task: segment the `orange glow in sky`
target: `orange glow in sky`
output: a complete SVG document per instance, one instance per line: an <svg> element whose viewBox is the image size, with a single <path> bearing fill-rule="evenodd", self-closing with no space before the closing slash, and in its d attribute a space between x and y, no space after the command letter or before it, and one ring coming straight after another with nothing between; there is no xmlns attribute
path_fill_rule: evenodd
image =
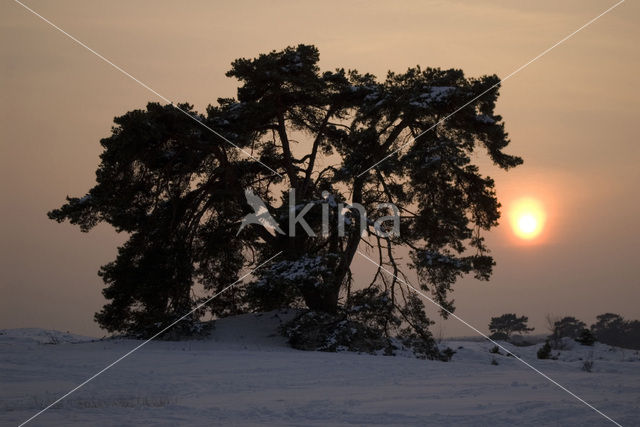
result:
<svg viewBox="0 0 640 427"><path fill-rule="evenodd" d="M526 240L532 240L540 235L544 228L546 217L546 213L544 207L540 201L532 198L522 198L514 201L509 212L509 218L513 231L517 237Z"/></svg>

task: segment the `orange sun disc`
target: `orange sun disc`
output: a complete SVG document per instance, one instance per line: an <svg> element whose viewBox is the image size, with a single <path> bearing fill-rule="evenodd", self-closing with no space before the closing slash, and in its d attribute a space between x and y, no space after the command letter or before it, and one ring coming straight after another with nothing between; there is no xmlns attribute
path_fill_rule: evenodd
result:
<svg viewBox="0 0 640 427"><path fill-rule="evenodd" d="M512 228L516 236L522 239L530 240L540 235L544 227L546 216L543 206L539 201L531 198L523 198L514 201L510 210L509 215Z"/></svg>

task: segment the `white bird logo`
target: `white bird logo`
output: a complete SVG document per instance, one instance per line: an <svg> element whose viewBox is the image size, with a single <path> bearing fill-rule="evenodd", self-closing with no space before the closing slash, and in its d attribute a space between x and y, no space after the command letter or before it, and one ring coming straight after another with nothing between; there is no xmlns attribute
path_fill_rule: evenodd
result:
<svg viewBox="0 0 640 427"><path fill-rule="evenodd" d="M249 189L245 189L245 197L249 206L254 210L254 213L247 214L240 222L242 222L236 236L240 233L244 227L250 224L259 224L261 225L270 232L275 235L272 231L274 230L278 233L285 234L281 229L275 219L272 217L263 201Z"/></svg>

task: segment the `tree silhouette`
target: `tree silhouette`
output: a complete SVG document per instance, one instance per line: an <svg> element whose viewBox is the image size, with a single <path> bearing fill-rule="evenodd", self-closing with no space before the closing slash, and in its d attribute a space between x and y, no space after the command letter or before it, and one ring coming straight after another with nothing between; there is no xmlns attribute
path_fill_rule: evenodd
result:
<svg viewBox="0 0 640 427"><path fill-rule="evenodd" d="M200 301L237 279L240 271L283 251L273 264L257 272L255 280L245 288L234 288L205 307L215 316L287 306L302 306L318 312L337 313L349 304L357 291L351 291L351 265L360 243L374 252L380 263L401 277L403 273L394 252L400 245L410 249L412 265L419 273L420 285L448 310L454 310L448 295L456 279L471 272L479 279L489 279L494 263L480 233L498 224L499 208L492 179L482 175L470 156L483 146L494 163L505 170L521 163L521 159L502 152L509 142L501 117L493 112L498 95L499 77L466 78L461 70L416 67L399 74L390 72L384 80L353 70L319 71L319 51L313 46L301 45L247 59L236 59L227 75L240 81L236 99L222 98L200 115L188 103L179 105L191 118L171 105L148 104L145 110L135 110L115 118L111 136L100 140L103 148L95 185L83 198L69 197L64 205L48 214L55 221L68 220L86 232L102 221L129 235L114 261L99 270L105 283L104 296L109 301L95 318L107 330L147 335L194 307ZM237 233L243 216L255 213L246 202L245 189L259 197L282 230L289 230L290 209L288 188L295 190L296 204L313 203L304 218L316 235L310 237L298 224L296 236L272 232L260 226L250 224ZM370 284L377 298L388 298L395 313L413 313L418 302L411 300L411 309L405 308L408 296L398 288L398 280L377 270ZM390 212L375 208L385 202L396 204L402 216L400 235L382 237L374 231L373 221ZM371 215L366 222L356 209L338 212L338 202L360 203ZM330 210L330 228L322 230L322 209ZM244 154L196 121L211 128L253 157ZM348 218L341 234L335 219L341 214ZM373 168L369 168L399 148L398 152ZM465 107L442 122L447 115L468 102ZM205 295L193 293L196 285L204 289ZM366 239L361 229L372 232Z"/></svg>
<svg viewBox="0 0 640 427"><path fill-rule="evenodd" d="M549 338L554 348L558 348L562 347L562 338L568 338L575 339L579 337L581 333L585 330L586 324L572 316L565 316L559 320L553 321L551 325L551 334Z"/></svg>
<svg viewBox="0 0 640 427"><path fill-rule="evenodd" d="M509 340L514 333L524 334L532 331L535 329L527 327L528 317L523 315L519 317L513 313L508 313L497 317L492 317L489 326L489 328L492 333L491 339L500 339Z"/></svg>
<svg viewBox="0 0 640 427"><path fill-rule="evenodd" d="M610 345L634 349L640 349L640 321L637 320L629 321L617 314L611 313L605 313L597 316L597 320L590 328L597 341Z"/></svg>

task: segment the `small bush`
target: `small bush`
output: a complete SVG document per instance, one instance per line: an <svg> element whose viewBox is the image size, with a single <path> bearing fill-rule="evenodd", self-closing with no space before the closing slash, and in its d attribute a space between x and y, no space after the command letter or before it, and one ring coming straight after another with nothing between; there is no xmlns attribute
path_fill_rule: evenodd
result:
<svg viewBox="0 0 640 427"><path fill-rule="evenodd" d="M586 372L592 372L593 367L594 363L592 360L585 360L581 369Z"/></svg>
<svg viewBox="0 0 640 427"><path fill-rule="evenodd" d="M540 359L549 359L551 355L551 346L549 342L550 341L546 341L544 345L538 350L537 354L537 358Z"/></svg>
<svg viewBox="0 0 640 427"><path fill-rule="evenodd" d="M44 343L45 344L56 345L60 343L60 340L55 336L51 334L47 334L49 338L49 341Z"/></svg>
<svg viewBox="0 0 640 427"><path fill-rule="evenodd" d="M495 366L499 365L499 364L495 358L496 357L492 358L491 365L497 365Z"/></svg>
<svg viewBox="0 0 640 427"><path fill-rule="evenodd" d="M499 348L497 345L495 346L494 347L490 349L490 353L495 354L500 354Z"/></svg>
<svg viewBox="0 0 640 427"><path fill-rule="evenodd" d="M455 353L457 352L448 347L447 348L441 351L439 356L439 360L446 361L450 361Z"/></svg>

